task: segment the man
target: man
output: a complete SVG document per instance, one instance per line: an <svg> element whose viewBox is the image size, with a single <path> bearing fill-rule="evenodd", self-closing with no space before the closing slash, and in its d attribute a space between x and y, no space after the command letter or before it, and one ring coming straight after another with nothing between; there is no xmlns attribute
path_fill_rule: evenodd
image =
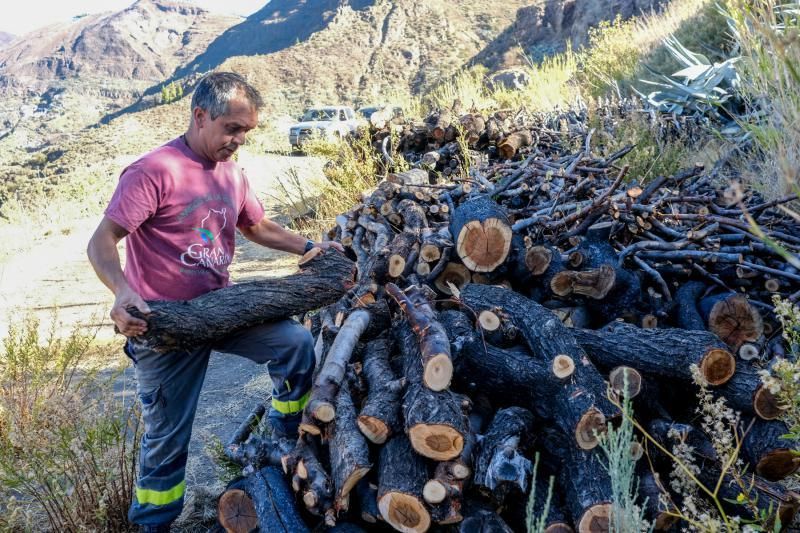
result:
<svg viewBox="0 0 800 533"><path fill-rule="evenodd" d="M222 72L209 74L199 82L192 98L188 132L142 157L124 170L103 218L86 250L99 279L116 295L110 316L121 333L131 338L147 332L147 322L134 317L125 310L133 306L146 315L150 312L145 300L186 300L229 285L228 266L233 258L236 227L249 241L299 255L314 247L342 249L338 243L308 241L268 219L242 171L230 158L257 124L262 98L240 75ZM169 531L169 525L181 512L185 487L184 477L188 446L197 404L211 349L246 357L258 363L267 363L273 383L273 396L269 419L274 433L286 436L296 435L299 419L310 390L314 359L310 334L295 321L286 320L254 327L213 344L202 345L189 352L156 353L128 340L124 351L134 362L145 430L141 443L139 476L129 518L146 532ZM127 236L125 272L121 268L116 244Z"/></svg>

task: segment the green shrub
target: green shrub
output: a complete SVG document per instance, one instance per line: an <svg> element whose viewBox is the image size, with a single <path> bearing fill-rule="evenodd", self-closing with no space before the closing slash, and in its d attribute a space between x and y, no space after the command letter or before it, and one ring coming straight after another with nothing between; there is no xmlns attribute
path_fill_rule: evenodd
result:
<svg viewBox="0 0 800 533"><path fill-rule="evenodd" d="M38 321L29 318L11 328L0 352L0 531L128 531L133 528L127 521L127 511L133 493L139 432L139 417L132 404L125 406L114 400L111 385L115 376L102 375L100 355L91 335L77 329L66 339L57 339L52 331L46 339L40 338Z"/></svg>

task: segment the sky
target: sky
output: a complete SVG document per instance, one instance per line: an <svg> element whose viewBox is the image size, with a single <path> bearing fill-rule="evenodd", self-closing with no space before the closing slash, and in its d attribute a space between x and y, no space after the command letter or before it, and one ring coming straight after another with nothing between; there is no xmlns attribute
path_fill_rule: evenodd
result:
<svg viewBox="0 0 800 533"><path fill-rule="evenodd" d="M22 1L1 1L2 9L0 13L0 30L16 35L21 35L39 27L56 22L68 20L77 15L120 10L132 4L134 0L26 0ZM214 12L246 16L256 11L268 3L268 0L183 0Z"/></svg>

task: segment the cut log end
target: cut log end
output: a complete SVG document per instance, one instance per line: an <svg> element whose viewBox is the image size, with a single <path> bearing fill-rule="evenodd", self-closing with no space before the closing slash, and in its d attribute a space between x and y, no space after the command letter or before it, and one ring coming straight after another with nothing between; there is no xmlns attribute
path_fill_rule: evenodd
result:
<svg viewBox="0 0 800 533"><path fill-rule="evenodd" d="M568 261L569 265L573 268L579 268L583 265L585 258L583 253L579 251L575 251L570 253L568 257Z"/></svg>
<svg viewBox="0 0 800 533"><path fill-rule="evenodd" d="M512 229L503 221L496 218L488 218L482 222L475 220L466 223L457 237L456 251L466 267L475 272L492 272L497 267L504 262L509 252L512 238Z"/></svg>
<svg viewBox="0 0 800 533"><path fill-rule="evenodd" d="M612 389L619 397L626 393L627 398L632 399L640 394L642 385L642 376L636 369L626 366L620 366L613 369L609 375L609 382Z"/></svg>
<svg viewBox="0 0 800 533"><path fill-rule="evenodd" d="M349 496L350 493L356 485L370 470L370 466L360 466L362 467L355 468L348 478L345 481L340 491L340 499L342 499Z"/></svg>
<svg viewBox="0 0 800 533"><path fill-rule="evenodd" d="M443 293L449 295L453 295L453 291L450 287L451 284L459 290L471 280L471 275L468 269L463 264L451 262L447 264L443 271L437 278L434 283L437 289Z"/></svg>
<svg viewBox="0 0 800 533"><path fill-rule="evenodd" d="M258 527L258 519L254 504L251 498L243 491L239 489L233 489L225 492L220 498L218 506L218 514L220 522L227 532L234 533L248 533Z"/></svg>
<svg viewBox="0 0 800 533"><path fill-rule="evenodd" d="M434 262L438 260L441 256L441 250L437 246L430 244L425 244L421 247L419 256L423 261L430 262Z"/></svg>
<svg viewBox="0 0 800 533"><path fill-rule="evenodd" d="M757 340L763 333L763 320L758 311L750 304L744 295L735 295L718 302L711 309L708 321L709 330L716 334L729 346L737 347L744 342Z"/></svg>
<svg viewBox="0 0 800 533"><path fill-rule="evenodd" d="M560 354L553 359L552 368L553 374L560 379L565 379L571 376L575 370L575 364L573 359L569 355Z"/></svg>
<svg viewBox="0 0 800 533"><path fill-rule="evenodd" d="M466 479L472 475L472 469L466 465L458 463L452 465L451 473L455 479L461 480Z"/></svg>
<svg viewBox="0 0 800 533"><path fill-rule="evenodd" d="M319 422L328 423L334 420L335 416L335 406L329 402L319 401L312 409L312 413L315 419L321 421Z"/></svg>
<svg viewBox="0 0 800 533"><path fill-rule="evenodd" d="M357 421L360 431L372 442L376 444L381 444L385 443L389 436L389 428L384 421L374 417L363 415L359 416Z"/></svg>
<svg viewBox="0 0 800 533"><path fill-rule="evenodd" d="M534 246L527 250L525 257L525 262L526 266L532 275L538 276L543 274L549 267L552 260L552 254L551 250L543 246Z"/></svg>
<svg viewBox="0 0 800 533"><path fill-rule="evenodd" d="M578 533L605 533L610 531L610 525L612 510L612 504L605 503L595 505L589 508L583 515L580 520L578 527Z"/></svg>
<svg viewBox="0 0 800 533"><path fill-rule="evenodd" d="M378 503L379 509L385 521L398 531L406 533L419 533L427 531L431 524L431 520L430 515L421 501L414 496L398 492L390 492L385 494L380 498Z"/></svg>
<svg viewBox="0 0 800 533"><path fill-rule="evenodd" d="M795 472L800 468L800 459L793 450L786 448L773 450L760 459L756 467L756 473L769 481L779 481L786 478Z"/></svg>
<svg viewBox="0 0 800 533"><path fill-rule="evenodd" d="M579 447L584 450L590 450L599 445L601 435L606 432L606 419L603 413L595 408L591 408L580 419L575 430L575 435L576 441Z"/></svg>
<svg viewBox="0 0 800 533"><path fill-rule="evenodd" d="M658 319L655 315L647 314L642 319L642 329L653 329L657 328L658 324Z"/></svg>
<svg viewBox="0 0 800 533"><path fill-rule="evenodd" d="M665 511L658 514L655 519L654 526L654 531L666 531L670 530L679 521L679 517L674 514L670 512Z"/></svg>
<svg viewBox="0 0 800 533"><path fill-rule="evenodd" d="M739 347L738 352L739 357L743 360L748 361L756 359L760 356L760 352L759 348L755 343L745 342Z"/></svg>
<svg viewBox="0 0 800 533"><path fill-rule="evenodd" d="M722 349L715 348L708 351L701 361L700 366L700 372L708 383L713 386L724 384L734 375L736 368L736 362L734 356L727 351Z"/></svg>
<svg viewBox="0 0 800 533"><path fill-rule="evenodd" d="M587 271L564 271L560 272L553 277L550 284L552 292L557 295L563 297L575 294L586 296L599 300L605 298L608 293L614 286L616 279L616 274L614 269L608 265L603 265L599 268Z"/></svg>
<svg viewBox="0 0 800 533"><path fill-rule="evenodd" d="M780 417L784 411L781 407L777 398L763 384L759 386L754 395L753 404L755 413L761 418L765 420L774 420Z"/></svg>
<svg viewBox="0 0 800 533"><path fill-rule="evenodd" d="M425 501L431 504L437 504L443 502L447 495L447 488L438 480L434 479L428 481L423 488L423 497Z"/></svg>
<svg viewBox="0 0 800 533"><path fill-rule="evenodd" d="M413 448L421 455L428 458L440 461L447 461L458 457L463 449L464 443L463 435L451 426L440 424L418 424L408 429L408 436Z"/></svg>
<svg viewBox="0 0 800 533"><path fill-rule="evenodd" d="M305 422L300 424L299 429L300 434L307 434L317 436L321 435L321 431L319 427L315 425L310 423Z"/></svg>
<svg viewBox="0 0 800 533"><path fill-rule="evenodd" d="M447 388L451 381L453 374L453 365L450 358L447 354L441 353L432 357L426 361L424 369L423 381L428 388L434 391L441 391Z"/></svg>
<svg viewBox="0 0 800 533"><path fill-rule="evenodd" d="M478 321L482 329L489 331L495 331L500 328L501 322L497 314L492 311L488 310L484 310L479 313L478 317Z"/></svg>
<svg viewBox="0 0 800 533"><path fill-rule="evenodd" d="M396 278L401 276L405 270L406 262L405 258L397 254L393 254L389 259L388 264L388 273L390 277Z"/></svg>

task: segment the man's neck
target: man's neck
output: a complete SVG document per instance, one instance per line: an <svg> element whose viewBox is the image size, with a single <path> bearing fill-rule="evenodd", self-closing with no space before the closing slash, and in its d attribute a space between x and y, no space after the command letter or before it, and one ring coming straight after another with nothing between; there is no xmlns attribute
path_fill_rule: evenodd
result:
<svg viewBox="0 0 800 533"><path fill-rule="evenodd" d="M204 159L208 159L201 151L196 148L198 145L197 140L194 135L192 130L188 129L181 137L183 141L191 151L199 157Z"/></svg>

